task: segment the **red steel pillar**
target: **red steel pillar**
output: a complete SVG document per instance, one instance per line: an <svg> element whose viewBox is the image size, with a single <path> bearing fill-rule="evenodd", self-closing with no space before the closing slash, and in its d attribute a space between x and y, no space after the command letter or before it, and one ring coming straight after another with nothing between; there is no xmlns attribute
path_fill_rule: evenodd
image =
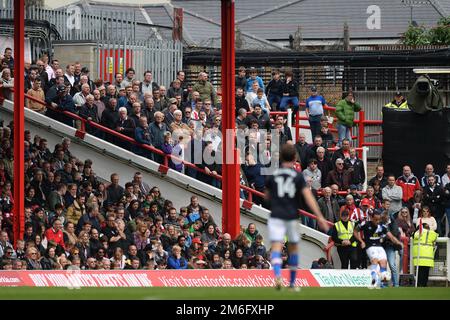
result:
<svg viewBox="0 0 450 320"><path fill-rule="evenodd" d="M14 198L13 217L14 225L13 229L14 237L14 244L19 239L23 239L24 229L24 183L25 179L24 166L24 86L24 57L25 19L25 11L24 0L14 0L14 70L14 114Z"/></svg>
<svg viewBox="0 0 450 320"><path fill-rule="evenodd" d="M235 0L221 0L221 16L222 62L221 66L222 82L222 128L223 140L222 191L222 224L223 232L229 233L233 239L239 234L240 228L240 216L239 165L235 141L235 38Z"/></svg>

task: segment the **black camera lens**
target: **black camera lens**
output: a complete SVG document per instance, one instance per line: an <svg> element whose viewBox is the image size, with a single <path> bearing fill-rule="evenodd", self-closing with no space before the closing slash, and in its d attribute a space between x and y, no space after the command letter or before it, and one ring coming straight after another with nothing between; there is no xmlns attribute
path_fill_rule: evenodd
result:
<svg viewBox="0 0 450 320"><path fill-rule="evenodd" d="M430 86L428 82L418 82L417 85L417 93L422 94L429 94L430 90Z"/></svg>

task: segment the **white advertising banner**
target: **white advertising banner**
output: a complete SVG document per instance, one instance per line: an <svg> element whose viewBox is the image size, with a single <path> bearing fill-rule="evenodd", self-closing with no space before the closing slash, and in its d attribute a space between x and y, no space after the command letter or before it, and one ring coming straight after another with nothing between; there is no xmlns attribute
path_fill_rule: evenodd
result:
<svg viewBox="0 0 450 320"><path fill-rule="evenodd" d="M313 276L319 284L320 287L366 287L370 286L372 279L371 274L371 270L344 270L322 269L311 269L310 271Z"/></svg>

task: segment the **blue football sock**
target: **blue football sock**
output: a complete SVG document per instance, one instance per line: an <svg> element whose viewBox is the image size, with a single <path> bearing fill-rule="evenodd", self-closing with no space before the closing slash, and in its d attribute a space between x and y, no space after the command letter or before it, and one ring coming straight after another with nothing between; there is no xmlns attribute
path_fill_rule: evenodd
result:
<svg viewBox="0 0 450 320"><path fill-rule="evenodd" d="M288 257L288 262L290 269L290 284L292 287L295 283L298 265L298 254L294 253L296 254L290 254L289 259Z"/></svg>
<svg viewBox="0 0 450 320"><path fill-rule="evenodd" d="M272 251L271 256L271 262L273 267L274 273L277 278L281 277L281 269L282 265L281 252L276 251Z"/></svg>
<svg viewBox="0 0 450 320"><path fill-rule="evenodd" d="M380 272L382 273L387 271L387 268L385 267L380 267Z"/></svg>
<svg viewBox="0 0 450 320"><path fill-rule="evenodd" d="M377 280L377 266L376 264L372 264L370 267L370 268L372 271L371 270L371 275L374 280Z"/></svg>

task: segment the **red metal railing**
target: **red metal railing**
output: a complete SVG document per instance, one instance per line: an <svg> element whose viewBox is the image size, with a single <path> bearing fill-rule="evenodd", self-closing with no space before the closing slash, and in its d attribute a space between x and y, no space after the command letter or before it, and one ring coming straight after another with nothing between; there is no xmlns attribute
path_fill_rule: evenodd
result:
<svg viewBox="0 0 450 320"><path fill-rule="evenodd" d="M368 137L379 136L383 134L382 130L376 133L365 134L365 126L382 126L382 120L371 120L365 119L365 111L361 110L359 113L359 119L354 120L354 124L358 126L358 136L352 134L352 140L358 139L358 147L361 148L365 146L373 146L382 147L384 143L380 142L366 142L364 139ZM310 125L300 125L300 120L308 120L308 117L300 116L300 109L294 116L294 124L297 140L297 142L300 133L300 129L310 129ZM334 111L337 109L331 106L325 105L323 110L330 111ZM332 126L328 129L332 132L337 132L337 129ZM299 103L299 107L306 107L304 102ZM362 155L362 150L357 150L360 158ZM338 120L336 117L333 117L333 124Z"/></svg>

